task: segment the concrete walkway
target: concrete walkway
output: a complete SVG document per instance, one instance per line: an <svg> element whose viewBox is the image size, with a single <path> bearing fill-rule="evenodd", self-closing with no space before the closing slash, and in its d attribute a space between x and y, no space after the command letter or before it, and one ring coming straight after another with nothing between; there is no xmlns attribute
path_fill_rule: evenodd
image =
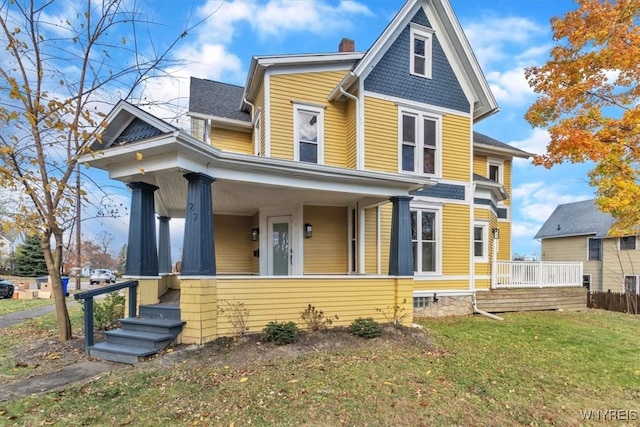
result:
<svg viewBox="0 0 640 427"><path fill-rule="evenodd" d="M96 360L71 364L53 372L18 379L10 383L0 385L0 402L6 401L36 393L42 393L65 388L71 385L90 381L106 373L123 369L129 367L129 365ZM50 305L13 313L0 317L0 328L5 328L29 319L45 315L55 311L55 305ZM67 301L67 305L79 304L75 301Z"/></svg>

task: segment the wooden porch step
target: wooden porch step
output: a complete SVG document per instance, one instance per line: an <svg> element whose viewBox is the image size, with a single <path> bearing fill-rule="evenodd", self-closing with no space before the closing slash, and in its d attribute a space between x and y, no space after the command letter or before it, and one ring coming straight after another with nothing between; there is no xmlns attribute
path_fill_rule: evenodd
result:
<svg viewBox="0 0 640 427"><path fill-rule="evenodd" d="M524 311L563 310L573 311L586 310L587 306L587 292L585 288L577 287L564 287L560 288L528 288L506 289L493 289L489 291L477 292L476 296L476 300L478 308L491 313Z"/></svg>
<svg viewBox="0 0 640 427"><path fill-rule="evenodd" d="M131 330L118 329L107 331L104 332L107 342L115 344L128 345L152 349L160 350L169 346L174 341L175 336L168 334Z"/></svg>
<svg viewBox="0 0 640 427"><path fill-rule="evenodd" d="M112 343L104 341L106 342L100 342L89 348L89 354L93 357L111 361L130 364L134 364L138 362L143 358L151 356L157 353L158 349L153 349L128 345Z"/></svg>

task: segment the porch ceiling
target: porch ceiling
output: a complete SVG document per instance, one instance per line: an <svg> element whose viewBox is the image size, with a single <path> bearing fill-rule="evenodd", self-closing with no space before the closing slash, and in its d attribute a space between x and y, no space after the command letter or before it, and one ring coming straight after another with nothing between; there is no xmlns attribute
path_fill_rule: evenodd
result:
<svg viewBox="0 0 640 427"><path fill-rule="evenodd" d="M332 191L291 188L254 183L239 182L221 179L217 179L212 185L213 206L214 212L220 214L253 215L261 208L288 206L299 204L308 205L319 205L346 206L357 203L367 206L385 202L389 197L374 196ZM183 176L184 172L175 171L146 177L145 181L159 187L155 194L156 211L159 215L180 218L184 217L186 204L187 190L187 181Z"/></svg>

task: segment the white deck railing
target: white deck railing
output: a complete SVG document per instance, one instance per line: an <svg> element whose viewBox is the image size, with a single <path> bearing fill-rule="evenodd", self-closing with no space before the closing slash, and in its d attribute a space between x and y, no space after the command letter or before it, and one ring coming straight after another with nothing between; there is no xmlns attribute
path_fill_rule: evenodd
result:
<svg viewBox="0 0 640 427"><path fill-rule="evenodd" d="M518 288L541 287L555 287L582 286L583 274L583 266L582 262L563 262L519 261L495 261L492 276L492 288Z"/></svg>

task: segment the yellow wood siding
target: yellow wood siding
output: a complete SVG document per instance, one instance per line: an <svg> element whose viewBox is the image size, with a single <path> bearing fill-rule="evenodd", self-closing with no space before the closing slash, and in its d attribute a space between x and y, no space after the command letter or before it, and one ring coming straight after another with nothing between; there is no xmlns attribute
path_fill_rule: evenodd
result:
<svg viewBox="0 0 640 427"><path fill-rule="evenodd" d="M244 132L220 128L212 127L211 132L211 145L224 151L246 154L253 154L253 145L252 134Z"/></svg>
<svg viewBox="0 0 640 427"><path fill-rule="evenodd" d="M499 222L497 223L499 230L498 253L498 260L506 261L511 260L511 222Z"/></svg>
<svg viewBox="0 0 640 427"><path fill-rule="evenodd" d="M487 177L488 173L487 172L487 166L488 160L486 156L485 156L474 154L473 163L473 172L480 175L484 177Z"/></svg>
<svg viewBox="0 0 640 427"><path fill-rule="evenodd" d="M503 169L504 185L508 195L510 197L503 201L503 205L509 206L511 202L512 188L512 162L509 160L505 160L503 164Z"/></svg>
<svg viewBox="0 0 640 427"><path fill-rule="evenodd" d="M414 289L417 291L432 291L437 290L441 291L448 290L469 290L469 284L468 280L425 280L415 279L414 284Z"/></svg>
<svg viewBox="0 0 640 427"><path fill-rule="evenodd" d="M469 270L470 248L470 216L469 207L464 205L454 205L452 204L443 206L442 231L442 273L445 275L467 275L471 272Z"/></svg>
<svg viewBox="0 0 640 427"><path fill-rule="evenodd" d="M270 77L271 145L271 156L275 158L293 159L294 130L293 125L293 101L302 101L324 106L324 164L334 166L345 167L347 162L345 124L345 102L337 102L329 103L326 98L329 94L344 77L346 71L334 71L330 72L303 73L280 75L274 75Z"/></svg>
<svg viewBox="0 0 640 427"><path fill-rule="evenodd" d="M490 210L488 209L474 208L474 219L477 220L487 221L487 262L475 262L474 264L475 276L487 276L491 274L491 263L494 251L494 242L492 230L498 226L496 215ZM482 286L488 287L489 282L484 281ZM476 279L476 286L481 282Z"/></svg>
<svg viewBox="0 0 640 427"><path fill-rule="evenodd" d="M412 306L413 279L339 277L334 279L326 278L236 278L218 277L217 282L217 296L219 300L242 303L249 312L248 320L249 332L258 332L270 321L293 321L304 327L300 320L300 313L310 304L323 311L325 316L333 319L333 326L347 326L357 317L371 317L380 322L386 322L384 314L375 308L385 309L398 303L409 315L406 322L411 323L413 313ZM228 317L223 314L218 315L218 335L227 335L235 333Z"/></svg>
<svg viewBox="0 0 640 427"><path fill-rule="evenodd" d="M253 251L256 242L251 241L252 217L246 216L214 215L215 248L216 260L216 266L218 274L255 274L257 271L253 257Z"/></svg>
<svg viewBox="0 0 640 427"><path fill-rule="evenodd" d="M365 169L370 170L398 173L398 109L395 103L365 96Z"/></svg>
<svg viewBox="0 0 640 427"><path fill-rule="evenodd" d="M377 274L378 263L377 260L377 247L378 243L377 234L377 207L365 209L365 274Z"/></svg>
<svg viewBox="0 0 640 427"><path fill-rule="evenodd" d="M357 115L356 110L357 103L349 98L346 102L345 111L346 123L345 127L346 145L346 167L353 169L357 168L357 124L356 119Z"/></svg>
<svg viewBox="0 0 640 427"><path fill-rule="evenodd" d="M470 138L471 130L471 120L467 117L457 116L452 114L448 114L443 117L442 124L442 178L464 181L468 181L470 177L471 160L470 156L471 150L471 143Z"/></svg>
<svg viewBox="0 0 640 427"><path fill-rule="evenodd" d="M343 207L311 206L304 206L304 222L313 225L313 238L304 239L304 274L346 274L348 269L347 215L347 209Z"/></svg>

